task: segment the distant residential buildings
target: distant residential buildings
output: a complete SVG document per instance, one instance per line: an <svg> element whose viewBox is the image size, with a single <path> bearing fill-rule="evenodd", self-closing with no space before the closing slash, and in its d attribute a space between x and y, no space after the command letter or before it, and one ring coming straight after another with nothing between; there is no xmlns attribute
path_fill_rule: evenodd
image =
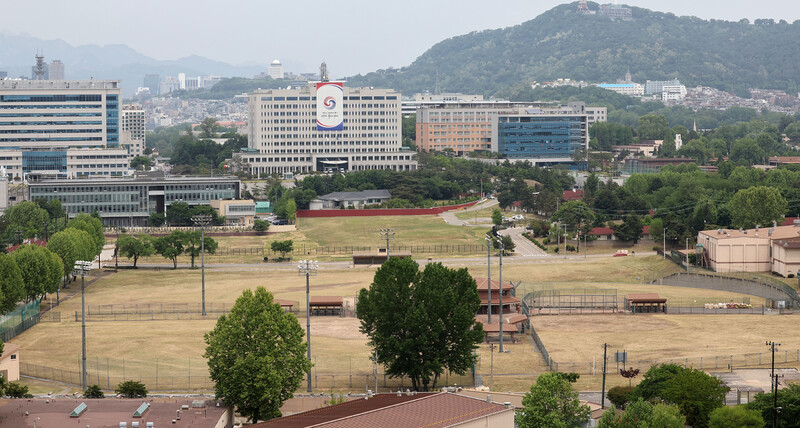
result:
<svg viewBox="0 0 800 428"><path fill-rule="evenodd" d="M145 142L145 128L146 120L145 112L140 106L132 105L124 106L120 113L121 133L120 131L121 145L127 150L130 157L141 156L144 154Z"/></svg>
<svg viewBox="0 0 800 428"><path fill-rule="evenodd" d="M624 95L638 97L644 95L644 86L638 83L623 83L619 84L598 84L597 86L601 88L613 91Z"/></svg>
<svg viewBox="0 0 800 428"><path fill-rule="evenodd" d="M586 0L580 0L576 12L583 14L595 14L606 17L612 20L623 20L628 21L633 19L632 13L632 9L615 4L608 4L600 5L598 10L590 10Z"/></svg>

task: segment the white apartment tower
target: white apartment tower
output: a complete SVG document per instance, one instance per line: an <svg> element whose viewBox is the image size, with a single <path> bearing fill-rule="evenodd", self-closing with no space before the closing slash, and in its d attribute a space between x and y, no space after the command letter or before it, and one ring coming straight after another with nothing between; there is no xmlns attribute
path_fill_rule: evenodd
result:
<svg viewBox="0 0 800 428"><path fill-rule="evenodd" d="M120 113L121 133L120 132L121 144L128 152L130 158L137 156L142 156L144 152L145 142L145 112L140 106L132 105L128 105L123 107Z"/></svg>
<svg viewBox="0 0 800 428"><path fill-rule="evenodd" d="M268 74L270 78L275 79L284 79L284 72L283 67L280 61L276 59L272 62L268 68Z"/></svg>
<svg viewBox="0 0 800 428"><path fill-rule="evenodd" d="M249 146L247 150L235 155L253 174L294 172L366 170L371 169L414 170L418 168L415 153L402 149L401 122L401 93L387 89L357 88L343 87L342 99L343 115L342 129L319 131L317 127L317 86L313 83L305 87L296 89L259 90L249 95Z"/></svg>

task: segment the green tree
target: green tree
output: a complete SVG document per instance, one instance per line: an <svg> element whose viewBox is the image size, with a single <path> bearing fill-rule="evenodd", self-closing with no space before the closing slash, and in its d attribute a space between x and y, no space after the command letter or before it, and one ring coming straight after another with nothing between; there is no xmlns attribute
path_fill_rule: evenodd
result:
<svg viewBox="0 0 800 428"><path fill-rule="evenodd" d="M699 370L685 368L675 364L663 364L650 367L632 395L648 400L658 398L678 406L682 414L686 416L688 424L694 427L707 427L710 413L715 409L724 405L725 395L729 389L722 381Z"/></svg>
<svg viewBox="0 0 800 428"><path fill-rule="evenodd" d="M93 239L86 231L75 228L67 228L53 235L48 241L46 246L48 250L58 255L62 261L63 269L63 276L65 279L74 271L75 262L79 260L87 260L91 261L94 257L95 248Z"/></svg>
<svg viewBox="0 0 800 428"><path fill-rule="evenodd" d="M709 418L709 428L763 428L765 424L760 412L757 410L749 410L743 405L730 407L726 406L720 407L712 411Z"/></svg>
<svg viewBox="0 0 800 428"><path fill-rule="evenodd" d="M280 305L274 302L272 294L259 286L254 292L246 289L236 301L229 314L220 316L214 329L205 335L206 350L204 356L208 361L210 377L215 383L215 394L229 406L237 408L238 412L256 422L281 416L280 408L284 401L290 398L300 385L305 375L310 373L311 363L307 358L303 331L295 316L284 312Z"/></svg>
<svg viewBox="0 0 800 428"><path fill-rule="evenodd" d="M474 351L484 337L482 325L473 318L481 305L476 282L465 268L456 270L445 267L438 263L429 263L421 272L417 263L409 258L390 258L376 272L369 289L360 289L356 308L357 316L361 322L360 331L369 337L369 344L374 348L377 355L377 363L385 365L387 374L391 377L408 376L411 380L413 389L426 391L430 388L436 388L437 381L445 370L462 375L472 367L477 358Z"/></svg>
<svg viewBox="0 0 800 428"><path fill-rule="evenodd" d="M184 233L184 253L190 256L191 260L191 267L195 267L195 258L201 256L201 248L202 250L201 242L202 240L201 231L197 230ZM217 241L210 237L206 236L205 237L204 249L207 254L215 254L218 247Z"/></svg>
<svg viewBox="0 0 800 428"><path fill-rule="evenodd" d="M14 382L10 382L5 385L5 395L6 395L12 398L31 398L34 396L29 393L28 386L22 385L18 383Z"/></svg>
<svg viewBox="0 0 800 428"><path fill-rule="evenodd" d="M7 313L15 309L18 303L26 297L26 290L21 271L13 257L0 253L0 315ZM0 353L2 353L2 342L0 342Z"/></svg>
<svg viewBox="0 0 800 428"><path fill-rule="evenodd" d="M141 382L132 380L128 380L118 384L117 388L114 392L126 398L143 398L147 396L148 392L145 385Z"/></svg>
<svg viewBox="0 0 800 428"><path fill-rule="evenodd" d="M522 400L523 409L517 416L517 426L524 428L567 428L578 427L589 418L589 407L580 403L577 392L573 390L569 381L555 373L543 373L538 377L536 382Z"/></svg>
<svg viewBox="0 0 800 428"><path fill-rule="evenodd" d="M293 223L295 221L297 212L297 205L294 199L292 198L287 201L285 208L286 216L286 217L289 222L289 223Z"/></svg>
<svg viewBox="0 0 800 428"><path fill-rule="evenodd" d="M96 217L92 215L82 213L70 220L67 224L68 228L74 228L85 231L92 237L94 244L92 255L92 258L101 254L106 241L102 223L102 221Z"/></svg>
<svg viewBox="0 0 800 428"><path fill-rule="evenodd" d="M105 396L102 390L98 385L94 384L89 386L84 393L84 397L87 398L105 398Z"/></svg>
<svg viewBox="0 0 800 428"><path fill-rule="evenodd" d="M5 226L3 238L6 242L16 242L16 231L21 231L21 239L33 238L41 233L44 223L51 221L47 211L34 202L30 201L23 201L18 204L11 206L5 211L3 215Z"/></svg>
<svg viewBox="0 0 800 428"><path fill-rule="evenodd" d="M633 241L634 246L638 241L642 234L642 220L640 216L633 214L628 214L623 217L623 223L613 225L614 234L619 240L626 241Z"/></svg>
<svg viewBox="0 0 800 428"><path fill-rule="evenodd" d="M502 224L503 219L503 215L500 209L494 208L491 216L493 224L498 226Z"/></svg>
<svg viewBox="0 0 800 428"><path fill-rule="evenodd" d="M495 238L492 239L493 247L499 249L501 241L503 244L503 255L513 254L515 247L513 240L510 236L501 236L501 239Z"/></svg>
<svg viewBox="0 0 800 428"><path fill-rule="evenodd" d="M117 240L117 248L118 254L133 260L134 262L133 267L136 268L139 257L146 257L154 254L155 250L152 237L148 235L143 235L135 236L126 234L120 236Z"/></svg>
<svg viewBox="0 0 800 428"><path fill-rule="evenodd" d="M200 138L216 138L218 132L221 127L218 123L216 119L212 117L208 117L203 119L199 125L200 131Z"/></svg>
<svg viewBox="0 0 800 428"><path fill-rule="evenodd" d="M787 209L787 202L778 189L764 186L754 186L749 188L740 190L733 196L728 205L731 215L732 225L736 228L752 228L758 225L764 226L771 225L773 221L782 222Z"/></svg>
<svg viewBox="0 0 800 428"><path fill-rule="evenodd" d="M153 227L160 227L164 225L166 221L166 217L165 214L159 213L155 213L155 212L150 214L147 221L147 225Z"/></svg>
<svg viewBox="0 0 800 428"><path fill-rule="evenodd" d="M661 218L653 218L650 223L650 231L649 233L652 239L657 243L662 242L664 235L664 220Z"/></svg>
<svg viewBox="0 0 800 428"><path fill-rule="evenodd" d="M584 225L590 225L594 222L595 214L583 201L568 201L561 205L557 211L552 215L552 221L557 221L563 224L566 224L569 230L576 231L580 228L585 234Z"/></svg>
<svg viewBox="0 0 800 428"><path fill-rule="evenodd" d="M736 141L731 150L730 160L739 165L750 166L756 164L761 164L765 159L766 155L763 149L752 139L745 138Z"/></svg>
<svg viewBox="0 0 800 428"><path fill-rule="evenodd" d="M35 245L26 245L21 246L10 255L19 268L23 281L25 289L25 301L28 302L42 299L46 294L54 292L58 289L62 275L64 271L63 265L59 257L45 248Z"/></svg>
<svg viewBox="0 0 800 428"><path fill-rule="evenodd" d="M777 405L781 410L778 414L777 426L782 427L796 426L798 421L800 421L800 385L796 384L789 384L786 388L780 389L777 398ZM766 426L772 426L774 420L773 415L774 395L771 393L760 393L755 396L753 400L746 405L747 409L757 411L761 414Z"/></svg>
<svg viewBox="0 0 800 428"><path fill-rule="evenodd" d="M255 219L254 222L253 227L254 231L261 232L267 232L269 228L270 224L270 222L265 220Z"/></svg>
<svg viewBox="0 0 800 428"><path fill-rule="evenodd" d="M130 162L130 167L136 170L147 171L152 167L152 159L147 156L135 156Z"/></svg>
<svg viewBox="0 0 800 428"><path fill-rule="evenodd" d="M638 400L628 404L623 412L618 414L614 405L603 414L598 423L598 428L648 428L652 427L665 428L683 428L686 424L686 419L680 412L677 406L663 403L652 404L639 398Z"/></svg>
<svg viewBox="0 0 800 428"><path fill-rule="evenodd" d="M193 213L189 204L185 202L173 202L167 207L166 214L166 220L169 226L190 226L193 224L191 220Z"/></svg>
<svg viewBox="0 0 800 428"><path fill-rule="evenodd" d="M292 252L293 248L293 240L285 240L283 241L273 241L271 244L271 251L281 254L281 259L286 259L286 254Z"/></svg>
<svg viewBox="0 0 800 428"><path fill-rule="evenodd" d="M639 118L637 129L637 133L640 139L645 140L664 140L669 130L669 125L667 119L661 115L646 115Z"/></svg>
<svg viewBox="0 0 800 428"><path fill-rule="evenodd" d="M177 269L177 257L184 252L185 240L185 232L179 231L175 231L168 235L158 238L153 242L153 246L157 254L158 254L165 258L172 260L174 269Z"/></svg>

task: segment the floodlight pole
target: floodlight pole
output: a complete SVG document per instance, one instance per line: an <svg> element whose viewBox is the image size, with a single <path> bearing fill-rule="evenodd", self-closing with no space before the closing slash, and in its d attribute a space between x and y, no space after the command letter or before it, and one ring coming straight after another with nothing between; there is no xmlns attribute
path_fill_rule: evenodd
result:
<svg viewBox="0 0 800 428"><path fill-rule="evenodd" d="M298 271L301 276L304 275L306 278L306 314L307 324L306 328L307 342L307 357L310 363L311 361L310 328L310 276L316 274L318 267L318 262L310 260L301 260L298 264ZM307 392L312 393L312 388L311 373L309 372L307 376Z"/></svg>
<svg viewBox="0 0 800 428"><path fill-rule="evenodd" d="M488 303L488 324L491 324L492 307L491 298L491 251L492 241L487 235L486 239L487 245L487 273L488 277L487 281Z"/></svg>
<svg viewBox="0 0 800 428"><path fill-rule="evenodd" d="M206 315L205 288L204 265L204 228L207 224L211 222L212 218L210 215L205 214L201 214L190 217L195 224L200 226L201 232L201 282L202 286L201 290L202 298L202 316L205 317Z"/></svg>
<svg viewBox="0 0 800 428"><path fill-rule="evenodd" d="M689 270L689 263L690 265L689 256L689 239L687 236L686 241L686 271L688 274Z"/></svg>
<svg viewBox="0 0 800 428"><path fill-rule="evenodd" d="M666 257L666 233L667 229L666 226L663 230L663 258L665 261Z"/></svg>
<svg viewBox="0 0 800 428"><path fill-rule="evenodd" d="M504 316L503 299L503 282L502 275L503 259L504 245L502 241L502 237L498 238L499 250L499 281L500 285L499 302L499 334L500 338L499 347L499 352L502 353L504 352L503 345L503 320Z"/></svg>
<svg viewBox="0 0 800 428"><path fill-rule="evenodd" d="M603 348L604 346L603 362L602 367L603 367L601 395L601 409L605 409L605 393L606 375L607 353L607 348L608 344L604 342Z"/></svg>
<svg viewBox="0 0 800 428"><path fill-rule="evenodd" d="M74 267L75 269L75 273L79 273L81 276L81 318L82 340L82 387L85 391L87 387L86 347L86 332L85 309L85 275L91 269L92 261L77 261Z"/></svg>
<svg viewBox="0 0 800 428"><path fill-rule="evenodd" d="M395 234L394 229L390 228L384 228L380 229L380 231L381 236L386 240L386 259L388 262L389 256L389 243L390 239L394 237Z"/></svg>

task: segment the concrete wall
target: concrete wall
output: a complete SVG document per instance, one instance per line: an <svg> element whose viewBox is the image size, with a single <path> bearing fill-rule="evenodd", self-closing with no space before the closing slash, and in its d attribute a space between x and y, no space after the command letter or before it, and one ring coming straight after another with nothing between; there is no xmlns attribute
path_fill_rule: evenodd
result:
<svg viewBox="0 0 800 428"><path fill-rule="evenodd" d="M507 410L502 412L459 424L452 425L453 427L466 428L484 428L488 427L497 428L515 428L514 419L514 410L510 408Z"/></svg>

